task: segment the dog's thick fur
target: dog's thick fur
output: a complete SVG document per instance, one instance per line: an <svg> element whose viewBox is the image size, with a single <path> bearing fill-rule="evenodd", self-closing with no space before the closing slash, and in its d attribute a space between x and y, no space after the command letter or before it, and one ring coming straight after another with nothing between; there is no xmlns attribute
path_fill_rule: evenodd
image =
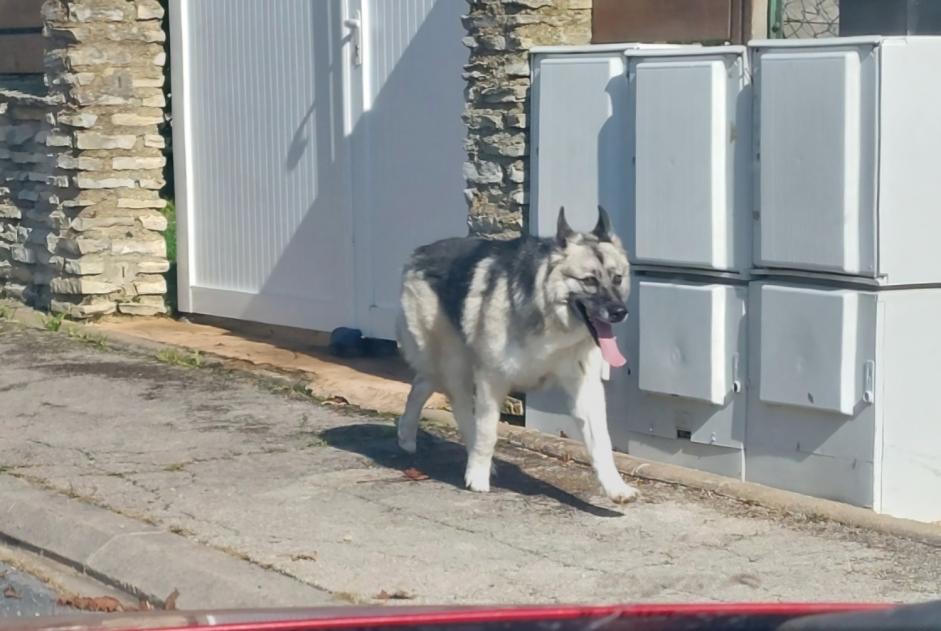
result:
<svg viewBox="0 0 941 631"><path fill-rule="evenodd" d="M523 237L509 242L470 238L447 239L418 248L405 266L397 335L401 351L416 373L404 412L398 422L398 441L403 450L414 454L421 409L435 390L447 394L469 455L464 480L472 491L485 492L490 488L491 468L502 402L510 392L532 390L551 383L560 385L572 398L572 415L577 419L596 474L607 496L618 503L634 500L638 492L624 482L615 466L608 431L602 375L603 363L596 327L609 327L626 316L625 302L629 288L627 257L619 239L611 233L607 214L600 207L598 225L590 234L571 231L560 208L556 238Z"/></svg>

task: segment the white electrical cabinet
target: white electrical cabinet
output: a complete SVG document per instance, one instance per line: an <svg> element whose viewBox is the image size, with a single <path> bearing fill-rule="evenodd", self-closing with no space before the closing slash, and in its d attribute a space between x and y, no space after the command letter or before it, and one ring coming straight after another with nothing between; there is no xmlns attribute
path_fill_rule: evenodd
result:
<svg viewBox="0 0 941 631"><path fill-rule="evenodd" d="M941 326L941 289L928 288L872 291L837 287L818 287L770 281L754 281L750 289L750 378L748 418L745 437L746 480L868 507L891 515L929 521L941 520L941 432L934 392L941 381Z"/></svg>
<svg viewBox="0 0 941 631"><path fill-rule="evenodd" d="M608 403L612 441L619 448L639 457L696 468L741 479L744 473L744 444L747 401L743 386L747 376L746 324L747 286L690 280L680 277L637 275L633 278L629 307L631 315L623 327L622 342L629 366L611 372Z"/></svg>
<svg viewBox="0 0 941 631"><path fill-rule="evenodd" d="M935 80L941 61L941 37L876 37L765 41L751 43L754 72L755 159L757 166L755 206L755 265L773 274L810 272L864 277L877 286L941 282L941 248L937 248L935 235L941 232L941 213L937 212L941 191L938 162L941 133L941 82Z"/></svg>
<svg viewBox="0 0 941 631"><path fill-rule="evenodd" d="M751 157L750 81L745 47L735 46L693 47L662 50L632 50L627 52L630 106L629 142L633 140L633 200L627 245L633 263L674 268L685 267L744 274L751 266L751 210L749 165Z"/></svg>
<svg viewBox="0 0 941 631"><path fill-rule="evenodd" d="M594 226L598 202L607 207L633 263L629 319L615 328L629 364L611 371L606 393L613 446L642 458L676 464L867 507L899 517L941 521L941 423L932 396L941 381L941 256L941 168L941 37L874 37L754 42L747 47L591 47L547 50L533 56L532 232L553 234L559 206L564 204L576 230ZM527 426L553 433L579 435L560 390L527 396Z"/></svg>

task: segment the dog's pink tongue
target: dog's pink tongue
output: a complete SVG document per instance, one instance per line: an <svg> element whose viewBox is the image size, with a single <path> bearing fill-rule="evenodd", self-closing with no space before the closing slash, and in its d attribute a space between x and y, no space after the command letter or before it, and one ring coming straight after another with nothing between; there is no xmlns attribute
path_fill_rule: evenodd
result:
<svg viewBox="0 0 941 631"><path fill-rule="evenodd" d="M617 341L610 324L605 322L593 321L592 324L597 334L598 339L598 343L604 359L609 365L616 368L625 365L627 361L618 348Z"/></svg>

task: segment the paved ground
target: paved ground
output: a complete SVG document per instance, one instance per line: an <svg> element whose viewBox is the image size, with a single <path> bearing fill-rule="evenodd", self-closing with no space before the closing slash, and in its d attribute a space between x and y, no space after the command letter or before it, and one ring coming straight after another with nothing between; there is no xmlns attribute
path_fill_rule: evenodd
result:
<svg viewBox="0 0 941 631"><path fill-rule="evenodd" d="M494 493L479 496L460 489L463 458L458 445L425 434L416 462L398 453L390 421L315 404L248 378L215 370L180 367L0 321L0 482L13 476L37 489L54 489L70 499L59 512L93 505L138 521L142 533L168 531L266 569L273 582L289 576L346 601L382 602L385 595L407 596L412 603L454 603L781 600L871 600L916 601L941 597L941 549L825 523L806 523L731 501L664 485L640 483L644 499L620 511L603 499L587 470L516 449L502 449ZM413 465L430 478L412 481L402 471ZM137 558L134 572L147 571L148 558ZM9 515L16 506L0 506Z"/></svg>

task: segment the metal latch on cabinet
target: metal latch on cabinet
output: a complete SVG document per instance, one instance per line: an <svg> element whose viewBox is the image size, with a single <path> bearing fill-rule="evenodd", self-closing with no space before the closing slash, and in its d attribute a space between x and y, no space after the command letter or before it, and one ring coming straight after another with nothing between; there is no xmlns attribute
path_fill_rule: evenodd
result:
<svg viewBox="0 0 941 631"><path fill-rule="evenodd" d="M874 380L875 364L873 360L864 361L864 382L863 399L865 403L873 404L874 398Z"/></svg>
<svg viewBox="0 0 941 631"><path fill-rule="evenodd" d="M742 383L740 377L740 361L739 354L737 353L733 355L732 362L732 391L739 394L742 390Z"/></svg>
<svg viewBox="0 0 941 631"><path fill-rule="evenodd" d="M354 65L358 66L362 65L363 58L362 51L363 45L361 12L358 8L351 18L344 20L344 25L351 30L351 40L353 48L352 59Z"/></svg>

